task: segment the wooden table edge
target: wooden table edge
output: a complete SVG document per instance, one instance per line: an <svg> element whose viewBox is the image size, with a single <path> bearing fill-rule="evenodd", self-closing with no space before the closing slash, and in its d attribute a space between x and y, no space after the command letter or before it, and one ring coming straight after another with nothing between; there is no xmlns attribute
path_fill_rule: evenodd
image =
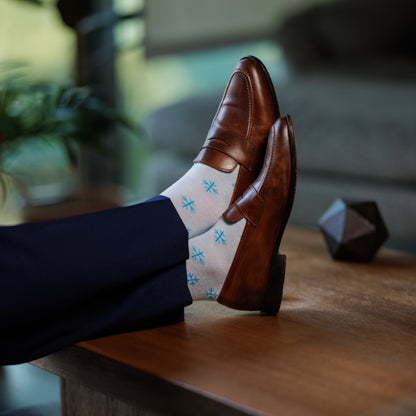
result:
<svg viewBox="0 0 416 416"><path fill-rule="evenodd" d="M194 415L196 411L201 416L208 415L247 416L245 415L263 416L267 414L245 406L217 395L204 391L183 383L167 380L134 368L87 350L78 346L70 347L29 363L33 365L58 376L63 380L82 385L93 390L122 401L148 410L152 410L173 415Z"/></svg>

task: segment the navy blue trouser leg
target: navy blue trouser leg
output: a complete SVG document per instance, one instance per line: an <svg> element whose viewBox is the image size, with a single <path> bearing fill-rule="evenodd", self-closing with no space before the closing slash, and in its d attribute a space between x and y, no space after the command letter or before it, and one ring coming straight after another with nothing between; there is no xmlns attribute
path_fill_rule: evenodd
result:
<svg viewBox="0 0 416 416"><path fill-rule="evenodd" d="M24 362L40 357L84 339L177 322L183 319L183 308L192 302L187 286L185 261L188 257L188 237L186 229L169 199L159 196L141 204L53 221L25 224L9 227L0 227L0 365Z"/></svg>

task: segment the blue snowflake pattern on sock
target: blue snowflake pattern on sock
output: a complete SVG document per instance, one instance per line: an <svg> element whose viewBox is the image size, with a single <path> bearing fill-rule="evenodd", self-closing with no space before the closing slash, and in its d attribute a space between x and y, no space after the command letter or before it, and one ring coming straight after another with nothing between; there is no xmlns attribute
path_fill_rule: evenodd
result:
<svg viewBox="0 0 416 416"><path fill-rule="evenodd" d="M193 273L188 273L188 276L187 280L189 285L192 286L196 285L196 283L200 280L197 275L191 274Z"/></svg>
<svg viewBox="0 0 416 416"><path fill-rule="evenodd" d="M195 201L190 198L188 199L187 197L183 196L182 197L182 206L186 211L190 211L191 213L195 213Z"/></svg>
<svg viewBox="0 0 416 416"><path fill-rule="evenodd" d="M225 233L223 230L215 229L214 234L215 242L219 244L226 245L227 245Z"/></svg>
<svg viewBox="0 0 416 416"><path fill-rule="evenodd" d="M205 291L205 295L207 298L213 300L211 299L216 299L218 297L218 293L212 288L209 289Z"/></svg>
<svg viewBox="0 0 416 416"><path fill-rule="evenodd" d="M191 255L192 259L193 259L199 262L204 265L205 265L205 257L204 252L194 246L192 246L192 253Z"/></svg>
<svg viewBox="0 0 416 416"><path fill-rule="evenodd" d="M233 189L235 189L236 183L234 183L236 182L232 183L232 185L231 185Z"/></svg>
<svg viewBox="0 0 416 416"><path fill-rule="evenodd" d="M189 234L190 234L192 230L191 231L191 227L187 226L187 228L186 228L189 236Z"/></svg>
<svg viewBox="0 0 416 416"><path fill-rule="evenodd" d="M205 191L211 194L218 194L217 186L215 182L216 181L211 181L203 180L204 187Z"/></svg>

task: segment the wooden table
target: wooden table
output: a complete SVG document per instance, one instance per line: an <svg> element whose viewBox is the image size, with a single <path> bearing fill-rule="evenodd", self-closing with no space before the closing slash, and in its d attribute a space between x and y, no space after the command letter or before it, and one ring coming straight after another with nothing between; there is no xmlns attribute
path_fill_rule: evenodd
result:
<svg viewBox="0 0 416 416"><path fill-rule="evenodd" d="M214 303L197 302L187 310L185 323L85 342L34 362L38 366L61 376L63 416L152 415L332 415L407 416L416 414L416 257L383 249L371 264L336 262L329 257L321 235L317 232L291 228L286 234L281 251L288 255L288 267L282 308L277 317L233 311Z"/></svg>

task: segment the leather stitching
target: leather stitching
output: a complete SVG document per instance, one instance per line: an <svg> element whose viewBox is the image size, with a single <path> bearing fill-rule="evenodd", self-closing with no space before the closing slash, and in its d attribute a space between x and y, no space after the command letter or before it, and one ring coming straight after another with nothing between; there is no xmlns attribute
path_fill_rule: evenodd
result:
<svg viewBox="0 0 416 416"><path fill-rule="evenodd" d="M252 99L253 92L252 87L250 80L250 78L246 72L240 69L234 73L233 76L242 76L245 84L246 86L246 91L249 104L249 118L246 133L246 138L247 140L250 136L251 132L251 127L253 118L252 109L253 108Z"/></svg>
<svg viewBox="0 0 416 416"><path fill-rule="evenodd" d="M258 221L261 214L263 210L264 203L264 199L262 197L252 184L248 189L254 191L254 196L247 195L248 201L247 203L245 199L245 195L239 198L239 199L236 203L236 207L240 212L250 223L254 227L256 227ZM250 206L254 204L256 213L254 217L248 212L244 209L246 205ZM257 206L260 205L261 209ZM248 190L245 192L248 193Z"/></svg>
<svg viewBox="0 0 416 416"><path fill-rule="evenodd" d="M275 162L277 145L276 138L276 134L277 134L275 125L273 125L272 129L273 131L272 144L272 153L270 163L268 167L268 168L265 180L263 185L269 183L271 172L272 171L271 167L274 166ZM263 191L264 186L262 186L259 192L262 193Z"/></svg>
<svg viewBox="0 0 416 416"><path fill-rule="evenodd" d="M231 133L236 136L237 136L243 140L247 140L246 138L233 131L229 130L225 130L225 129L219 126L215 126L214 130L219 130L224 133ZM215 134L210 137L211 138L215 138Z"/></svg>

